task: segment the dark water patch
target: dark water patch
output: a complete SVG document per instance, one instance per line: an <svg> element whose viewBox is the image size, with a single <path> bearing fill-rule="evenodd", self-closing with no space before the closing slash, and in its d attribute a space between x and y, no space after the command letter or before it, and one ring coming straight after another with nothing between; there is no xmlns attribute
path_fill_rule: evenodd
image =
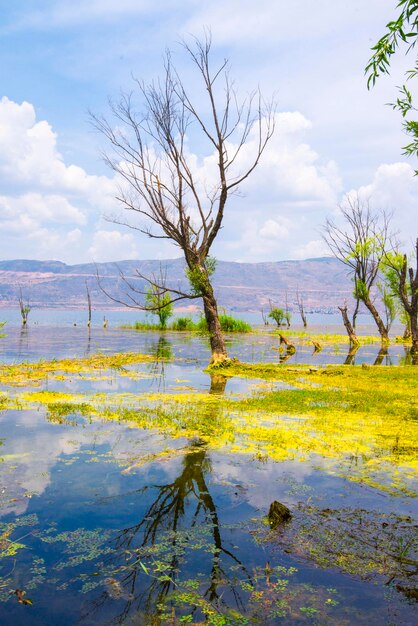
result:
<svg viewBox="0 0 418 626"><path fill-rule="evenodd" d="M4 413L1 421L5 436L2 485L7 487L2 500L0 618L2 624L151 624L155 623L262 624L413 624L414 608L397 586L410 585L410 578L399 571L390 583L380 572L370 578L370 544L378 529L384 536L391 536L388 546L392 554L394 534L408 542L411 527L411 499L400 500L397 513L377 511L377 496L366 489L356 488L339 477L327 476L306 463L261 461L246 455L227 455L210 451L198 440L172 442L157 434L130 428L129 424L93 423L79 415L72 425L47 423L41 410ZM292 520L272 533L266 520L271 501L284 501L291 510ZM351 532L356 535L352 559L357 559L358 572L339 563L328 546L340 543L343 555ZM147 452L160 454L157 460L135 466L135 458ZM15 589L23 591L33 605L20 604ZM382 500L382 509L393 507L388 498ZM382 557L382 544L376 543L376 549Z"/></svg>

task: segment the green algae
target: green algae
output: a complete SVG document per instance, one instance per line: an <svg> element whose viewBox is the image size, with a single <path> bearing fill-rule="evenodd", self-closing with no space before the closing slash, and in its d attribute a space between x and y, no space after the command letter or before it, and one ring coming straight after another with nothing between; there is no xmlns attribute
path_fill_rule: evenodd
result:
<svg viewBox="0 0 418 626"><path fill-rule="evenodd" d="M133 364L142 363L151 363L155 361L155 357L148 355L136 353L118 353L116 354L98 354L85 358L64 359L48 361L41 361L34 363L26 363L7 365L0 365L0 384L15 387L23 387L39 385L49 377L64 380L70 375L85 375L93 377L100 371L117 370L122 373L126 372L126 367Z"/></svg>
<svg viewBox="0 0 418 626"><path fill-rule="evenodd" d="M104 372L134 363L152 361L151 357L133 354L99 355L88 359L55 361L1 367L1 382L13 388L18 384L26 387L25 391L14 391L12 395L2 394L2 406L26 409L44 406L49 422L76 424L82 419L126 422L130 427L156 431L172 438L199 439L211 448L235 454L246 454L258 458L270 458L276 461L295 460L317 466L319 458L325 463L323 471L396 495L416 495L415 483L418 469L418 380L413 367L358 367L330 366L320 367L261 364L250 365L232 361L222 369L223 380L233 376L259 380L250 393L232 396L217 393L209 394L196 392L185 386L162 393L72 393L43 390L28 392L28 380L40 382L57 371L70 378L75 372L87 375L99 370ZM272 390L261 381L278 381L281 389ZM147 458L131 459L131 466L144 464Z"/></svg>

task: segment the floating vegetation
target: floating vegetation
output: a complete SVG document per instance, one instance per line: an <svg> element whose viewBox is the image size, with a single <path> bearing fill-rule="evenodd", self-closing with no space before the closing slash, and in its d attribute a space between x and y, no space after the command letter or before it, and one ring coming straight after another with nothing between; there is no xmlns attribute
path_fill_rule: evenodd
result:
<svg viewBox="0 0 418 626"><path fill-rule="evenodd" d="M208 376L206 393L196 388L190 370L179 372L174 362L172 381L165 392L138 385L158 361L174 358L161 342L158 355L117 354L0 367L2 418L9 419L9 429L1 439L0 505L5 513L0 529L0 601L7 604L7 624L22 622L22 612L42 610L50 603L57 623L138 623L172 626L190 623L228 626L292 624L381 624L382 610L396 616L397 625L409 625L417 570L416 522L410 514L412 498L417 495L418 409L418 382L414 367L289 366L270 364L249 365L235 361ZM224 393L232 376L242 382L241 393ZM77 380L99 381L80 390ZM364 610L369 598L376 615Z"/></svg>
<svg viewBox="0 0 418 626"><path fill-rule="evenodd" d="M13 399L22 409L45 405L48 419L57 423L77 423L77 419L103 419L128 423L142 429L150 429L168 434L172 437L200 438L213 448L225 450L238 454L264 455L276 461L291 459L318 464L318 457L327 460L324 470L393 494L416 495L415 483L418 465L418 381L413 368L400 368L288 367L273 365L250 365L232 363L223 373L228 376L239 375L279 381L285 386L277 390L270 391L258 386L246 397L230 397L219 394L190 393L189 389L178 389L176 393L155 393L137 394L127 393L71 394L51 391L23 392ZM133 359L132 355L122 355L120 360L116 356L108 357L112 365ZM97 367L97 361L92 359L91 367ZM83 371L89 371L84 362Z"/></svg>
<svg viewBox="0 0 418 626"><path fill-rule="evenodd" d="M302 559L311 561L323 568L338 568L352 576L367 580L378 580L384 584L396 584L405 589L411 588L414 578L418 573L418 538L416 522L411 517L352 508L331 509L300 503L293 512L292 522L281 526L279 531L267 529L265 525L255 532L258 540L273 542Z"/></svg>
<svg viewBox="0 0 418 626"><path fill-rule="evenodd" d="M133 353L118 353L110 355L100 354L81 359L80 358L46 361L42 361L34 363L25 363L9 365L0 365L0 384L7 386L20 387L39 385L49 377L60 379L64 380L67 375L91 375L95 372L107 370L121 370L127 366L139 363L151 363L156 359L151 356L143 354Z"/></svg>

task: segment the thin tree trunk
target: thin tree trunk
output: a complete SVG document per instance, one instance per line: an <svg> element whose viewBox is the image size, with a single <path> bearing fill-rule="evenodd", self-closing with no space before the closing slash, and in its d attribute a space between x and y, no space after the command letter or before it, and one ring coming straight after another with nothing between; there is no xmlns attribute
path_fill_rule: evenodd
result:
<svg viewBox="0 0 418 626"><path fill-rule="evenodd" d="M354 330L356 327L356 321L359 310L360 303L360 299L358 297L356 300L356 304L352 319L352 326Z"/></svg>
<svg viewBox="0 0 418 626"><path fill-rule="evenodd" d="M387 326L385 325L373 303L369 298L365 298L363 302L371 314L378 328L380 336L382 341L387 342L389 341L389 338Z"/></svg>
<svg viewBox="0 0 418 626"><path fill-rule="evenodd" d="M412 340L411 355L418 355L418 269L418 237L416 243L415 255L416 259L416 267L415 272L412 267L408 267L406 254L403 258L403 264L399 278L399 295L404 309L408 317L409 321L410 336ZM407 280L407 275L409 279L409 287L410 295L408 295Z"/></svg>
<svg viewBox="0 0 418 626"><path fill-rule="evenodd" d="M346 329L347 333L349 337L350 344L354 346L358 346L360 342L357 337L353 327L349 319L347 311L347 306L345 303L344 307L338 307L342 315L344 325Z"/></svg>
<svg viewBox="0 0 418 626"><path fill-rule="evenodd" d="M86 280L87 301L88 314L88 318L87 325L89 329L91 325L91 298L89 288Z"/></svg>

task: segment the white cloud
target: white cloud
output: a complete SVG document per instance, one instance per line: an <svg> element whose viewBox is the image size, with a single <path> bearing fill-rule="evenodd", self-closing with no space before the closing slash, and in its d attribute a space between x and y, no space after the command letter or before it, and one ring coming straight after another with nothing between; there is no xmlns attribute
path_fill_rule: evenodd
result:
<svg viewBox="0 0 418 626"><path fill-rule="evenodd" d="M399 231L399 237L403 243L408 244L416 239L417 231L415 226L418 216L418 180L410 163L396 162L389 164L382 164L376 170L370 183L350 191L348 195L357 196L362 200L370 202L370 206L374 209L380 209L392 215L391 224L393 231Z"/></svg>
<svg viewBox="0 0 418 626"><path fill-rule="evenodd" d="M96 206L112 206L114 202L115 184L113 180L104 176L90 176L81 167L72 164L67 166L57 148L57 135L46 121L36 121L34 106L27 102L20 104L3 97L0 102L0 180L6 187L17 186L50 193L54 192L68 194L72 196L81 196L88 202Z"/></svg>
<svg viewBox="0 0 418 626"><path fill-rule="evenodd" d="M384 209L400 209L404 206L408 207L416 203L416 196L418 189L418 181L415 176L413 168L408 163L402 162L397 162L390 164L383 164L378 167L370 184L361 186L357 191L360 197L364 199L373 198L373 205L378 205Z"/></svg>
<svg viewBox="0 0 418 626"><path fill-rule="evenodd" d="M240 186L240 191L247 196L254 194L253 199L257 198L258 204L267 202L271 204L285 197L287 202L294 201L320 202L328 204L336 203L342 184L337 164L333 161L322 163L318 154L305 140L305 136L312 126L311 122L299 111L276 113L275 118L275 131L263 153L258 166ZM258 128L255 124L251 130L247 142L242 148L229 177L237 177L248 169L252 163L257 152L258 142ZM213 153L205 158L199 168L196 155L192 156L192 162L199 178L210 187L218 180L217 165L217 154ZM237 145L232 143L229 146L230 155L234 154Z"/></svg>
<svg viewBox="0 0 418 626"><path fill-rule="evenodd" d="M151 240L140 234L101 227L100 214L112 214L117 204L114 198L116 185L114 179L104 176L91 176L76 164L67 165L58 150L57 135L47 121L37 121L34 107L25 101L20 105L4 97L0 102L0 182L3 192L0 198L0 226L10 241L3 247L3 253L9 257L57 258L69 262L146 258L168 258L178 256L179 250L165 241ZM338 167L334 160L323 160L307 140L314 126L299 110L276 114L276 132L267 147L257 168L241 186L239 197L232 195L229 199L222 229L213 252L220 259L256 261L283 258L303 258L323 255L326 251L312 232L318 232L326 217L337 205L342 193L342 184ZM409 233L411 211L416 210L417 182L412 167L406 162L379 165L370 183L360 187L357 193L372 198L374 205L396 210L396 220L402 230ZM202 189L216 181L216 156L213 152L205 157L189 151L192 170ZM237 172L247 168L256 148L257 138L254 128L236 163Z"/></svg>
<svg viewBox="0 0 418 626"><path fill-rule="evenodd" d="M0 227L5 236L3 244L3 255L15 257L53 258L75 262L85 259L90 237L102 212L112 210L116 204L115 198L115 180L104 176L91 176L82 168L75 164L66 165L57 147L57 136L47 121L37 121L33 105L27 102L19 104L4 97L0 101L0 188L3 192L0 198ZM128 248L128 254L132 256L132 251Z"/></svg>
<svg viewBox="0 0 418 626"><path fill-rule="evenodd" d="M330 252L323 240L319 239L309 241L303 245L295 248L293 253L292 258L299 259L317 258L320 257L329 256Z"/></svg>
<svg viewBox="0 0 418 626"><path fill-rule="evenodd" d="M0 196L0 221L9 221L9 228L13 228L13 223L21 217L26 217L33 223L49 222L62 223L72 223L82 225L86 223L86 218L83 212L79 209L71 204L65 197L57 195L42 195L38 193L28 193L18 197L10 197Z"/></svg>
<svg viewBox="0 0 418 626"><path fill-rule="evenodd" d="M126 260L139 258L136 238L130 233L123 233L117 230L99 230L94 233L91 247L89 249L89 254L91 258L98 262L102 261L117 260Z"/></svg>
<svg viewBox="0 0 418 626"><path fill-rule="evenodd" d="M261 238L270 239L279 239L288 237L291 224L290 220L283 218L279 220L268 219L259 230L258 234Z"/></svg>

